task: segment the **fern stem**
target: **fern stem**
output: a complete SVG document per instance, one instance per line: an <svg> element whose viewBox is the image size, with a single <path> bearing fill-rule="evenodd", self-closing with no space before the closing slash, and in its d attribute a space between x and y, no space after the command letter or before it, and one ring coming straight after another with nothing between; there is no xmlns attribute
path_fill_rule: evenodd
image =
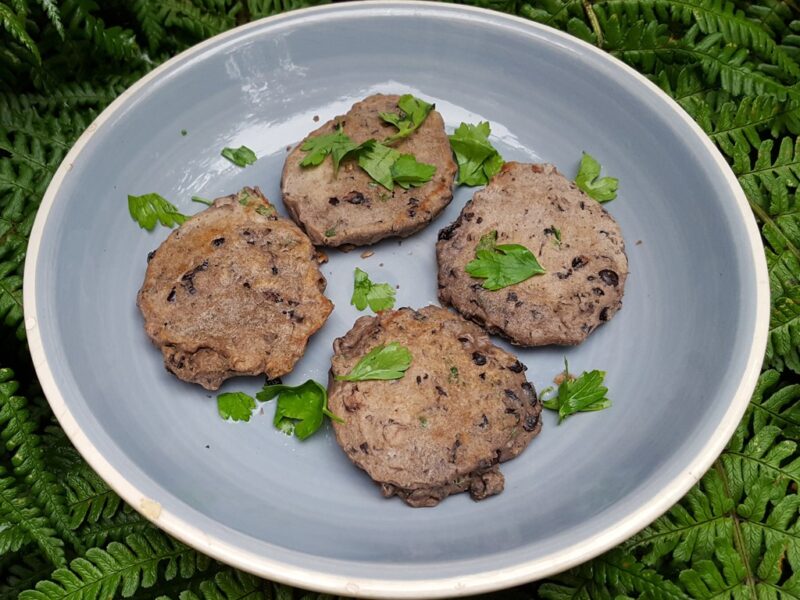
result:
<svg viewBox="0 0 800 600"><path fill-rule="evenodd" d="M0 141L0 150L5 151L13 157L16 156L21 160L37 168L48 172L50 176L56 171L54 166L36 159L31 154L20 152L12 146Z"/></svg>
<svg viewBox="0 0 800 600"><path fill-rule="evenodd" d="M21 311L23 306L21 295L18 290L9 288L5 284L5 280L0 279L0 296L5 296L11 299L17 306Z"/></svg>
<svg viewBox="0 0 800 600"><path fill-rule="evenodd" d="M703 521L698 521L690 525L683 527L672 528L667 531L651 534L653 535L637 537L634 542L626 545L627 549L634 549L649 544L655 540L672 537L683 537L683 533L691 531L695 529L702 529L716 522L725 520L726 516L722 515Z"/></svg>
<svg viewBox="0 0 800 600"><path fill-rule="evenodd" d="M761 119L748 122L744 125L732 127L725 129L719 129L707 135L716 143L720 138L724 139L726 136L734 134L737 132L766 125L785 115L800 112L800 107L794 105L794 107L777 113Z"/></svg>
<svg viewBox="0 0 800 600"><path fill-rule="evenodd" d="M765 461L746 454L729 450L725 450L725 455L735 456L754 462L765 468L775 472L790 481L798 482L798 478L795 476L784 470L774 466Z"/></svg>
<svg viewBox="0 0 800 600"><path fill-rule="evenodd" d="M748 199L748 203L758 219L762 222L763 225L770 225L783 239L787 249L800 261L800 251L792 242L764 209L756 203Z"/></svg>
<svg viewBox="0 0 800 600"><path fill-rule="evenodd" d="M740 522L739 517L734 506L729 513L733 524L734 548L740 556L745 570L745 583L750 593L750 598L759 598L754 577L749 559L744 549L745 545ZM718 458L714 463L713 467L719 476L726 494L729 498L733 497L731 493L730 488L724 466Z"/></svg>
<svg viewBox="0 0 800 600"><path fill-rule="evenodd" d="M762 411L772 417L774 421L779 421L783 425L789 426L790 425L796 425L800 424L800 422L795 422L781 414L766 408L759 404L751 403L751 405L754 409ZM739 454L728 451L727 451L728 454Z"/></svg>
<svg viewBox="0 0 800 600"><path fill-rule="evenodd" d="M592 6L590 0L582 0L582 5L596 37L595 43L597 47L602 48L604 44L604 38L600 24Z"/></svg>

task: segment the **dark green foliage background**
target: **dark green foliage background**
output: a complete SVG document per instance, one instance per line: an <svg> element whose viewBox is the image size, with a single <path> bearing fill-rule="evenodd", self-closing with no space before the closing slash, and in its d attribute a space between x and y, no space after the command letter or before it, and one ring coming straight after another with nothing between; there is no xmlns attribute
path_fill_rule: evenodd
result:
<svg viewBox="0 0 800 600"><path fill-rule="evenodd" d="M586 599L637 598L800 598L800 452L800 283L800 10L793 0L480 0L480 4L559 28L599 46L649 76L696 119L732 165L760 225L768 255L773 307L764 371L745 418L722 456L682 501L645 531L603 556L559 576L501 594L507 598ZM259 580L204 557L155 529L128 507L93 472L70 445L42 397L28 355L22 323L22 267L32 222L48 181L74 140L109 102L152 67L190 45L243 22L306 5L305 0L103 0L0 0L0 367L0 523L0 597L29 599L152 598L209 599L314 598L318 596Z"/></svg>

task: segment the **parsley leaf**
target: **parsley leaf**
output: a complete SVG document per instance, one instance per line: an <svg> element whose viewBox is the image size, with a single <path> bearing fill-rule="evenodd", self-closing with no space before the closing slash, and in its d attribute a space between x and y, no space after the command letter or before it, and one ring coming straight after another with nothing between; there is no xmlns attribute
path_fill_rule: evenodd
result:
<svg viewBox="0 0 800 600"><path fill-rule="evenodd" d="M498 152L488 140L491 130L488 122L482 122L476 125L468 124L462 122L453 135L449 136L451 147L455 155L459 168L458 172L457 183L470 186L485 185L502 168L504 161Z"/></svg>
<svg viewBox="0 0 800 600"><path fill-rule="evenodd" d="M528 249L521 245L513 244L496 245L497 231L492 231L482 236L476 248L476 258L468 263L464 269L473 277L486 279L483 283L483 288L494 291L519 283L535 275L545 273L535 256Z"/></svg>
<svg viewBox="0 0 800 600"><path fill-rule="evenodd" d="M217 406L219 415L224 419L229 419L235 421L249 421L253 410L256 406L255 400L250 396L241 392L235 392L231 393L222 393L217 396Z"/></svg>
<svg viewBox="0 0 800 600"><path fill-rule="evenodd" d="M317 136L306 140L300 149L308 153L300 162L300 166L305 167L320 165L327 155L331 154L334 166L334 173L338 172L340 163L348 154L357 152L372 144L372 139L360 144L358 144L345 134L340 126L334 133Z"/></svg>
<svg viewBox="0 0 800 600"><path fill-rule="evenodd" d="M430 180L435 172L435 166L417 162L413 155L400 153L394 149L370 139L360 144L356 143L340 129L333 133L315 137L308 140L300 147L309 153L299 163L304 167L320 165L327 155L331 154L334 165L334 172L338 172L341 161L350 156L356 156L360 167L373 179L388 190L393 190L394 182L406 189L413 186L419 186Z"/></svg>
<svg viewBox="0 0 800 600"><path fill-rule="evenodd" d="M405 189L421 186L431 180L436 170L435 165L417 162L415 158L412 154L401 154L391 167L391 173L393 181Z"/></svg>
<svg viewBox="0 0 800 600"><path fill-rule="evenodd" d="M239 167L245 167L256 162L257 157L253 151L244 145L236 149L227 147L222 150L221 155Z"/></svg>
<svg viewBox="0 0 800 600"><path fill-rule="evenodd" d="M409 136L422 124L434 107L434 105L426 102L409 94L405 94L399 98L398 103L400 114L384 112L380 113L380 117L385 121L395 126L399 131L384 140L384 144L390 144L401 139Z"/></svg>
<svg viewBox="0 0 800 600"><path fill-rule="evenodd" d="M358 362L348 375L337 375L334 379L342 381L389 380L402 378L412 361L412 355L408 349L395 341L386 345L381 345L374 348L362 358Z"/></svg>
<svg viewBox="0 0 800 600"><path fill-rule="evenodd" d="M213 206L213 201L204 198L199 196L192 196L191 199L194 202L200 203L204 204L208 206Z"/></svg>
<svg viewBox="0 0 800 600"><path fill-rule="evenodd" d="M268 401L277 396L278 398L273 424L284 433L291 435L292 433L301 440L307 438L317 431L322 424L325 415L339 422L344 421L330 411L327 406L327 389L315 381L310 379L297 386L291 386L280 384L271 385L267 384L256 396L259 401Z"/></svg>
<svg viewBox="0 0 800 600"><path fill-rule="evenodd" d="M584 191L587 195L601 203L607 202L616 198L616 194L618 187L618 179L610 177L600 177L601 166L597 160L584 151L575 181L579 188Z"/></svg>
<svg viewBox="0 0 800 600"><path fill-rule="evenodd" d="M351 300L351 304L355 306L359 311L363 310L368 306L376 313L380 311L390 309L393 307L395 299L395 289L390 285L386 283L382 283L376 284L371 281L367 273L359 268L356 268L354 275L354 288Z"/></svg>
<svg viewBox="0 0 800 600"><path fill-rule="evenodd" d="M156 193L150 193L139 196L128 195L128 206L131 217L143 228L149 231L153 230L156 224L160 222L163 226L170 227L182 224L188 217L180 213L175 206L160 195Z"/></svg>
<svg viewBox="0 0 800 600"><path fill-rule="evenodd" d="M276 215L276 211L275 206L269 205L260 204L256 206L255 211L260 215L266 217L270 217Z"/></svg>
<svg viewBox="0 0 800 600"><path fill-rule="evenodd" d="M483 251L492 251L496 247L496 243L498 235L497 230L493 230L488 233L483 235L476 246L476 253Z"/></svg>
<svg viewBox="0 0 800 600"><path fill-rule="evenodd" d="M606 396L608 390L603 384L605 371L594 370L582 373L579 377L573 379L569 374L567 362L565 358L565 368L563 381L559 385L555 396L542 402L544 408L557 411L559 415L559 423L569 416L578 412L588 412L602 410L611 406L611 402Z"/></svg>
<svg viewBox="0 0 800 600"><path fill-rule="evenodd" d="M393 181L392 168L394 164L400 156L399 152L389 147L377 142L373 142L363 148L358 157L359 166L367 172L373 179L384 187L389 190L393 190Z"/></svg>

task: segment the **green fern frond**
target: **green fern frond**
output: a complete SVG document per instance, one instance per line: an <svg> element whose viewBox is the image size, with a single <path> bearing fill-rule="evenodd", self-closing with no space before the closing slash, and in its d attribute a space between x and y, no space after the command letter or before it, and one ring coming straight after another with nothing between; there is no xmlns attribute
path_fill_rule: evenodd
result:
<svg viewBox="0 0 800 600"><path fill-rule="evenodd" d="M159 0L134 0L131 5L132 10L136 17L146 40L150 51L155 52L159 46L161 46L166 37L166 32L163 23Z"/></svg>
<svg viewBox="0 0 800 600"><path fill-rule="evenodd" d="M34 138L29 139L21 135L9 135L0 130L0 150L8 153L11 161L28 165L37 170L41 171L40 176L51 177L65 153L63 149L51 147Z"/></svg>
<svg viewBox="0 0 800 600"><path fill-rule="evenodd" d="M775 301L771 315L769 336L765 362L770 366L779 370L786 368L790 369L796 373L800 373L800 287L789 289L788 293Z"/></svg>
<svg viewBox="0 0 800 600"><path fill-rule="evenodd" d="M718 540L739 540L739 550L746 567L756 570L758 558L777 543L786 548L790 561L800 561L800 527L798 523L800 499L796 494L787 494L790 484L796 485L800 476L800 460L794 435L800 424L800 385L779 386L779 374L775 371L767 371L761 376L745 416L725 451L715 465L681 501L646 529L626 543L627 548L640 554L647 565L656 565L667 558L680 565L715 559Z"/></svg>
<svg viewBox="0 0 800 600"><path fill-rule="evenodd" d="M728 540L717 540L715 560L701 560L693 564L691 568L681 572L679 578L683 586L692 598L699 600L726 598L765 598L796 598L795 582L789 580L784 584L780 583L782 571L780 567L785 551L780 545L770 546L762 557L755 573L749 571L740 556Z"/></svg>
<svg viewBox="0 0 800 600"><path fill-rule="evenodd" d="M780 48L768 31L749 19L740 11L736 10L734 4L726 0L608 0L602 3L612 12L626 10L629 14L633 4L638 3L639 10L645 13L645 19L665 20L664 16L667 11L673 20L688 26L696 24L703 34L720 34L726 43L749 49L758 53L766 59L771 61L785 75L790 78L797 78L800 74L800 66Z"/></svg>
<svg viewBox="0 0 800 600"><path fill-rule="evenodd" d="M215 35L233 27L236 23L233 14L217 14L202 10L191 3L181 0L161 0L159 3L162 10L161 17L166 27L174 27L188 33L196 39L203 39Z"/></svg>
<svg viewBox="0 0 800 600"><path fill-rule="evenodd" d="M749 437L746 426L739 426L727 449L720 459L725 467L729 485L734 498L738 498L747 489L755 489L761 481L768 480L777 494L785 495L787 486L793 481L800 481L800 456L796 455L797 446L796 442L781 438L782 432L778 426L766 425Z"/></svg>
<svg viewBox="0 0 800 600"><path fill-rule="evenodd" d="M756 23L774 36L781 34L786 31L788 23L791 21L793 0L760 0L758 4L750 4L746 10L747 15Z"/></svg>
<svg viewBox="0 0 800 600"><path fill-rule="evenodd" d="M722 151L733 158L740 147L747 152L753 148L758 148L765 131L774 136L783 131L800 132L800 104L792 101L782 103L772 94L746 97L737 102L728 101L715 110L707 103L700 100L691 101L685 107Z"/></svg>
<svg viewBox="0 0 800 600"><path fill-rule="evenodd" d="M0 556L5 555L10 552L15 552L32 541L30 536L26 530L19 524L0 523Z"/></svg>
<svg viewBox="0 0 800 600"><path fill-rule="evenodd" d="M33 590L26 590L20 594L19 600L55 600L59 599L88 600L114 598L118 593L125 598L132 595L140 588L151 588L159 579L160 574L167 582L179 577L184 579L192 577L197 571L206 571L211 560L152 529L144 534L127 536L125 543L112 542L105 549L91 548L81 557L72 560L68 568L61 568L54 571L50 580L40 581Z"/></svg>
<svg viewBox="0 0 800 600"><path fill-rule="evenodd" d="M46 466L40 437L36 432L36 423L31 419L25 397L14 395L19 385L13 379L13 374L9 369L0 371L0 438L10 453L15 475L27 484L41 514L48 519L60 537L78 549L82 547L79 538L71 531L69 514L67 510L64 491L62 487Z"/></svg>
<svg viewBox="0 0 800 600"><path fill-rule="evenodd" d="M791 21L787 21L787 27L783 30L780 44L782 49L796 60L800 60L800 20L795 20ZM792 2L795 7L795 14L797 14L800 10L796 3Z"/></svg>
<svg viewBox="0 0 800 600"><path fill-rule="evenodd" d="M11 169L10 162L0 160L0 261L7 261L14 264L21 264L25 256L29 235L34 221L37 206L28 202L29 196L24 193L17 193L17 190L2 197L2 190L4 186L5 168ZM23 168L19 171L27 170L32 176L32 170ZM31 181L31 185L36 185Z"/></svg>
<svg viewBox="0 0 800 600"><path fill-rule="evenodd" d="M776 426L780 428L784 437L790 440L800 439L800 384L780 385L780 372L773 370L767 370L760 377L750 405L740 428L749 428L749 432L756 432L767 426ZM743 433L740 438L750 437L750 433Z"/></svg>
<svg viewBox="0 0 800 600"><path fill-rule="evenodd" d="M151 523L127 505L122 505L121 509L115 514L107 518L102 518L96 522L85 523L76 531L85 546L99 546L111 541L121 541L133 534L141 534L155 528Z"/></svg>
<svg viewBox="0 0 800 600"><path fill-rule="evenodd" d="M800 99L800 91L785 86L775 79L758 71L756 67L748 61L749 55L747 49L725 43L721 33L712 33L700 39L700 29L694 25L681 39L673 39L665 25L656 21L644 21L628 22L615 13L608 16L599 5L595 10L605 33L606 48L611 54L644 71L660 70L670 64L697 64L703 71L707 84L719 83L723 89L734 95L774 95L781 101L789 98Z"/></svg>
<svg viewBox="0 0 800 600"><path fill-rule="evenodd" d="M713 554L715 540L722 537L730 538L732 531L732 522L726 517L734 507L734 501L726 494L723 482L718 473L711 469L703 478L681 501L647 528L632 538L626 545L631 550L646 551L643 557L645 563L651 565L668 555L681 562L688 562L695 558L706 558Z"/></svg>
<svg viewBox="0 0 800 600"><path fill-rule="evenodd" d="M68 474L63 482L66 492L66 498L70 514L70 529L76 529L86 522L95 523L102 518L109 519L114 516L120 507L121 500L117 494L111 490L101 478L87 469L80 473L74 472Z"/></svg>
<svg viewBox="0 0 800 600"><path fill-rule="evenodd" d="M66 25L66 29L70 37L78 36L92 43L94 52L101 52L110 57L117 60L129 61L135 63L141 61L141 52L136 42L134 32L128 29L117 26L107 27L103 20L94 15L99 11L99 5L93 0L63 0L61 8L62 17Z"/></svg>
<svg viewBox="0 0 800 600"><path fill-rule="evenodd" d="M531 4L524 4L519 11L521 15L527 18L553 27L564 28L569 20L573 18L582 18L584 13L581 0L540 0L535 3L535 6Z"/></svg>
<svg viewBox="0 0 800 600"><path fill-rule="evenodd" d="M0 598L16 599L21 592L34 586L39 581L48 577L53 570L53 566L34 553L26 552L20 556L16 562L6 568L0 581Z"/></svg>
<svg viewBox="0 0 800 600"><path fill-rule="evenodd" d="M49 20L61 39L65 38L63 25L61 19L60 12L56 3L55 0L37 0L39 4L46 14Z"/></svg>
<svg viewBox="0 0 800 600"><path fill-rule="evenodd" d="M800 138L794 139L787 137L781 141L777 155L774 155L774 141L769 139L762 141L757 149L755 161L751 160L748 150L740 144L734 152L733 169L739 176L739 181L746 193L752 209L762 225L762 233L775 252L780 253L788 251L800 259L800 213L798 205L797 187L800 174ZM777 326L783 321L782 317L773 310ZM779 312L784 315L792 307L782 306ZM783 303L791 305L791 299Z"/></svg>
<svg viewBox="0 0 800 600"><path fill-rule="evenodd" d="M796 188L799 182L800 174L800 138L785 137L781 140L777 155L773 158L774 141L769 139L762 141L758 146L756 160L751 164L749 158L737 161L733 165L734 171L739 177L740 182L745 189L754 187L755 182L761 184L768 190L772 192L779 186L786 188ZM773 214L778 211L770 210Z"/></svg>
<svg viewBox="0 0 800 600"><path fill-rule="evenodd" d="M539 595L547 600L557 600L576 599L597 600L617 598L621 595L637 593L654 600L686 600L686 597L677 586L663 578L659 573L636 560L634 556L619 549L615 549L606 554L554 578L553 582L542 584L538 591Z"/></svg>
<svg viewBox="0 0 800 600"><path fill-rule="evenodd" d="M10 4L15 13L20 17L25 17L28 15L29 9L27 2L27 0L10 0Z"/></svg>
<svg viewBox="0 0 800 600"><path fill-rule="evenodd" d="M708 84L701 76L700 70L695 65L679 65L666 65L653 76L653 81L682 106L689 114L697 120L698 118L693 111L695 106L708 107L709 111L715 110L717 105L729 100L729 95L721 90L716 86Z"/></svg>
<svg viewBox="0 0 800 600"><path fill-rule="evenodd" d="M45 449L49 469L53 471L57 477L63 480L71 473L76 473L80 475L91 472L91 468L72 444L61 427L57 425L54 418L49 425L45 425L42 435L42 443Z"/></svg>
<svg viewBox="0 0 800 600"><path fill-rule="evenodd" d="M37 64L41 64L41 58L38 47L34 41L26 31L24 21L20 20L17 14L7 5L0 3L0 28L9 33L15 40L29 51L34 58Z"/></svg>
<svg viewBox="0 0 800 600"><path fill-rule="evenodd" d="M34 110L49 113L63 111L71 118L81 114L78 110L86 108L103 109L109 104L132 83L140 77L141 73L134 71L128 75L111 77L106 81L96 84L85 81L79 82L67 82L49 90L47 94L20 94L0 93L0 108L20 113Z"/></svg>
<svg viewBox="0 0 800 600"><path fill-rule="evenodd" d="M239 571L225 570L216 574L213 578L201 583L198 592L187 590L180 593L179 600L271 600L272 596L270 584L251 575Z"/></svg>
<svg viewBox="0 0 800 600"><path fill-rule="evenodd" d="M15 479L0 466L0 520L9 526L18 527L34 542L45 557L54 565L61 565L65 563L65 554L63 546L63 541L56 536L56 532L50 527L47 519L43 517L25 490L16 485Z"/></svg>
<svg viewBox="0 0 800 600"><path fill-rule="evenodd" d="M19 266L16 261L0 263L0 318L5 326L15 331L18 340L24 340L26 336L23 319L22 282L22 278L18 271Z"/></svg>
<svg viewBox="0 0 800 600"><path fill-rule="evenodd" d="M51 144L59 149L65 155L76 138L75 132L80 133L86 125L81 115L73 119L49 117L42 118L30 111L23 114L10 110L6 107L0 107L0 130L6 137L15 136L21 136L30 141L34 140L43 145Z"/></svg>

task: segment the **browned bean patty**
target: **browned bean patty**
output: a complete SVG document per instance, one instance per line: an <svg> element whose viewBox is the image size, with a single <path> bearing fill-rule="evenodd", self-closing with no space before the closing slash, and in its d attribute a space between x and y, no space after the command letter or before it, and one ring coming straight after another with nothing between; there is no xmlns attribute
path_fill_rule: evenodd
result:
<svg viewBox="0 0 800 600"><path fill-rule="evenodd" d="M492 344L483 330L446 309L430 305L418 311L407 308L383 312L376 316L360 318L345 336L335 341L329 389L329 407L346 421L334 424L337 440L351 460L379 484L384 496L398 495L412 507L432 507L450 494L468 491L475 501L501 492L505 483L497 464L518 456L541 429L540 417L541 407L533 387L526 379L524 366L512 355ZM376 346L396 341L409 349L414 359L403 378L397 380L351 382L337 381L332 377L348 373L361 358Z"/></svg>
<svg viewBox="0 0 800 600"><path fill-rule="evenodd" d="M406 237L421 229L436 217L451 202L456 168L441 115L434 109L415 133L391 146L401 153L411 153L420 162L435 165L436 171L431 181L419 187L406 190L396 185L392 193L376 183L353 161L345 161L335 177L331 158L326 158L319 166L302 168L299 164L305 155L298 145L287 157L282 176L283 201L292 217L306 232L314 244L329 246L355 246L371 244L388 237ZM398 130L380 119L379 112L398 112L397 103L399 96L377 94L355 104L346 115L336 117L313 132L305 139L331 133L341 125L344 132L358 144L372 138L381 141Z"/></svg>
<svg viewBox="0 0 800 600"><path fill-rule="evenodd" d="M598 326L610 320L620 307L628 270L623 238L616 222L598 202L590 198L549 164L524 164L511 162L467 203L456 221L440 232L437 247L439 297L443 303L451 305L463 315L520 345L535 346L552 344L571 345L580 343ZM475 256L475 248L481 237L492 230L498 231L497 244L521 244L535 254L546 273L496 291L485 290L482 286L483 280L471 277L464 269Z"/></svg>
<svg viewBox="0 0 800 600"><path fill-rule="evenodd" d="M334 305L323 295L326 281L319 271L314 248L306 236L290 221L278 217L274 208L257 188L244 188L240 193L215 200L213 206L187 220L150 256L145 278L137 303L143 315L147 334L162 351L166 368L184 381L197 383L210 390L217 389L223 381L233 376L265 374L273 378L288 373L304 352L308 338L324 324Z"/></svg>

